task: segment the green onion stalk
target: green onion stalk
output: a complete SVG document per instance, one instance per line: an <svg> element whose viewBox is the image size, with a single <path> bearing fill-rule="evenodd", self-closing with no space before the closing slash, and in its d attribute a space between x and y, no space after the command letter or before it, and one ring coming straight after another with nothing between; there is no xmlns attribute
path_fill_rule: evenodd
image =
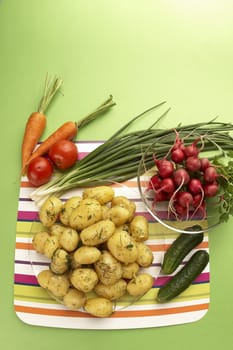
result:
<svg viewBox="0 0 233 350"><path fill-rule="evenodd" d="M170 108L165 111L155 122L146 129L142 130L127 132L127 128L147 113L163 105L165 101L150 108L133 118L115 133L107 140L90 153L84 158L77 162L75 166L71 169L62 174L57 176L48 183L39 187L31 193L30 197L39 206L47 198L52 195L60 196L61 194L70 189L88 187L118 182L123 182L143 174L144 170L141 166L139 171L139 164L142 158L145 169L149 169L155 165L153 155L159 158L165 157L171 149L174 143L175 135L174 130L182 140L186 138L190 144L199 137L204 139L204 150L208 152L219 150L223 154L228 151L233 151L233 139L230 134L233 129L233 123L217 122L214 118L208 122L203 122L185 125L179 125L175 127L167 129L161 129L156 127L160 120L169 112Z"/></svg>

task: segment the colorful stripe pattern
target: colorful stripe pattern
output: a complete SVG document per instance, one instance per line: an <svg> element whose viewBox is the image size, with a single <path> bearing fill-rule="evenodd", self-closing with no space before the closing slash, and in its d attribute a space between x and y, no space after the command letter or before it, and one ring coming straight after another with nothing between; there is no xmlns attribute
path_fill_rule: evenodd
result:
<svg viewBox="0 0 233 350"><path fill-rule="evenodd" d="M99 319L91 316L82 310L73 311L69 310L51 298L38 284L36 275L42 270L48 268L48 260L34 251L32 244L32 237L40 228L37 209L29 198L29 194L33 190L29 185L26 178L22 178L19 197L18 214L16 229L14 288L14 306L17 316L24 322L32 325L63 328L82 329L125 329L155 327L180 324L197 321L205 315L209 307L210 297L209 264L188 289L170 302L163 304L159 304L155 301L158 290L171 276L161 275L160 270L164 252L178 235L159 223L158 223L147 213L138 193L136 179L133 179L122 185L114 185L115 195L124 195L136 202L137 213L145 215L149 221L150 233L148 244L153 251L154 259L153 265L148 270L154 277L154 284L151 290L139 300L134 300L126 296L116 303L115 310L111 317L106 319ZM79 142L79 155L82 157L99 145L101 142ZM209 249L207 232L205 234L203 242L185 258L182 264L191 256L196 249ZM79 189L68 193L64 199L74 194L81 194Z"/></svg>

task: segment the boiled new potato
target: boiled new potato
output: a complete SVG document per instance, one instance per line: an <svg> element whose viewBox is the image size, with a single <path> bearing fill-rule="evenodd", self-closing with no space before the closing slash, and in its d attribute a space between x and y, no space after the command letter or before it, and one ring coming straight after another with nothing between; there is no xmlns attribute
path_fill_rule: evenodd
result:
<svg viewBox="0 0 233 350"><path fill-rule="evenodd" d="M79 236L78 232L74 229L69 227L66 227L61 234L59 240L60 245L67 251L70 252L74 251L77 247L79 242Z"/></svg>
<svg viewBox="0 0 233 350"><path fill-rule="evenodd" d="M83 307L86 301L86 294L76 289L77 288L70 287L68 291L63 298L63 303L68 309L75 310L80 309L78 308Z"/></svg>
<svg viewBox="0 0 233 350"><path fill-rule="evenodd" d="M127 285L127 290L130 295L134 297L138 297L143 295L152 288L153 284L153 278L150 274L146 273L141 273L131 280L129 282Z"/></svg>
<svg viewBox="0 0 233 350"><path fill-rule="evenodd" d="M41 231L41 232L36 233L33 238L32 241L33 246L35 250L39 253L43 254L44 252L44 246L46 241L49 237L49 233L45 231Z"/></svg>
<svg viewBox="0 0 233 350"><path fill-rule="evenodd" d="M115 224L110 220L101 220L89 226L81 231L80 236L81 240L84 245L93 246L95 246L101 244L105 242L111 237L115 230Z"/></svg>
<svg viewBox="0 0 233 350"><path fill-rule="evenodd" d="M134 263L130 263L126 265L124 264L122 264L122 278L128 279L129 280L133 278L138 274L140 266L139 268L139 266L137 262L132 262Z"/></svg>
<svg viewBox="0 0 233 350"><path fill-rule="evenodd" d="M83 292L87 293L93 290L95 286L98 282L98 276L94 269L90 268L84 268L80 267L73 270L70 276L70 280L73 286L79 290Z"/></svg>
<svg viewBox="0 0 233 350"><path fill-rule="evenodd" d="M108 219L112 221L116 226L121 226L125 224L128 220L130 215L128 209L125 208L120 206L121 205L117 205L115 206L110 208L102 215L104 215L104 219Z"/></svg>
<svg viewBox="0 0 233 350"><path fill-rule="evenodd" d="M44 244L43 254L48 258L51 258L55 251L60 247L59 238L58 236L52 235L54 236L49 236L46 240Z"/></svg>
<svg viewBox="0 0 233 350"><path fill-rule="evenodd" d="M113 306L112 302L108 299L101 297L88 298L84 306L85 310L90 314L94 316L103 318L108 317L113 313Z"/></svg>
<svg viewBox="0 0 233 350"><path fill-rule="evenodd" d="M50 228L50 233L51 235L60 236L64 230L65 228L65 226L64 226L59 223L57 223L53 224Z"/></svg>
<svg viewBox="0 0 233 350"><path fill-rule="evenodd" d="M37 277L37 279L39 284L42 288L47 289L48 287L49 280L52 275L53 277L53 274L51 270L43 270L41 271L40 271Z"/></svg>
<svg viewBox="0 0 233 350"><path fill-rule="evenodd" d="M137 242L138 255L137 260L136 260L138 264L142 267L148 267L152 264L153 260L154 259L153 254L150 248L143 242Z"/></svg>
<svg viewBox="0 0 233 350"><path fill-rule="evenodd" d="M104 186L99 186L91 188L84 189L83 194L83 198L89 198L97 200L101 205L105 204L111 201L113 201L112 200L114 196L114 191L111 186L106 186L102 185Z"/></svg>
<svg viewBox="0 0 233 350"><path fill-rule="evenodd" d="M51 259L50 268L53 273L58 274L64 274L67 270L68 272L70 261L70 256L67 251L61 248L58 248L53 254Z"/></svg>
<svg viewBox="0 0 233 350"><path fill-rule="evenodd" d="M92 264L96 262L100 257L101 256L101 252L98 248L90 246L82 246L76 250L73 254L73 259L75 263L82 265L88 264Z"/></svg>
<svg viewBox="0 0 233 350"><path fill-rule="evenodd" d="M136 242L129 234L129 233L123 230L116 230L112 236L111 236L107 242L107 246L109 250L116 259L124 263L124 264L128 264L136 261L138 254L138 252Z"/></svg>
<svg viewBox="0 0 233 350"><path fill-rule="evenodd" d="M129 214L128 219L127 221L131 221L135 214L136 208L136 204L127 198L128 197L122 196L114 196L112 200L111 205L112 207L117 206L123 207L123 208L127 209Z"/></svg>
<svg viewBox="0 0 233 350"><path fill-rule="evenodd" d="M82 199L80 196L74 196L70 198L63 204L60 214L59 218L62 224L66 225L67 227L69 224L70 216L74 209L78 207Z"/></svg>
<svg viewBox="0 0 233 350"><path fill-rule="evenodd" d="M103 284L108 285L114 284L115 282L121 278L122 274L122 265L109 251L105 250L103 250L100 257L98 260L94 265L94 267L99 279Z"/></svg>
<svg viewBox="0 0 233 350"><path fill-rule="evenodd" d="M63 204L61 200L58 198L54 196L51 196L44 202L39 212L39 217L42 224L46 227L50 227L56 222L58 218Z"/></svg>
<svg viewBox="0 0 233 350"><path fill-rule="evenodd" d="M48 228L48 232L42 232L35 234L32 241L35 249L50 259L50 269L40 272L38 276L38 282L50 295L69 309L76 310L82 307L89 313L97 317L108 317L112 314L115 301L128 293L127 299L141 297L153 286L153 278L150 274L145 272L146 267L150 266L153 260L153 254L150 249L145 243L149 236L149 226L147 221L143 216L135 214L136 205L124 196L114 196L113 188L106 186L99 186L84 190L81 197L77 196L72 197L64 203L54 196L50 197L41 207L40 216L42 224Z"/></svg>
<svg viewBox="0 0 233 350"><path fill-rule="evenodd" d="M149 224L147 220L144 216L140 215L136 215L132 220L129 225L130 231L131 234L134 239L139 242L147 240L149 237Z"/></svg>
<svg viewBox="0 0 233 350"><path fill-rule="evenodd" d="M77 263L75 259L74 258L74 254L75 252L76 251L70 253L70 272L71 272L75 269L79 267L82 267L81 264Z"/></svg>
<svg viewBox="0 0 233 350"><path fill-rule="evenodd" d="M124 295L126 293L127 283L124 279L121 279L110 285L106 285L100 282L95 286L94 290L96 293L96 294L100 296L108 299L113 301L118 299Z"/></svg>
<svg viewBox="0 0 233 350"><path fill-rule="evenodd" d="M86 198L81 201L78 207L73 210L70 216L70 219L69 226L79 231L97 222L102 219L102 207L100 203L97 200L93 199Z"/></svg>
<svg viewBox="0 0 233 350"><path fill-rule="evenodd" d="M68 291L69 287L70 287L70 283L68 278L67 275L59 275L53 274L49 279L47 288L49 292L53 295L58 298L64 297Z"/></svg>

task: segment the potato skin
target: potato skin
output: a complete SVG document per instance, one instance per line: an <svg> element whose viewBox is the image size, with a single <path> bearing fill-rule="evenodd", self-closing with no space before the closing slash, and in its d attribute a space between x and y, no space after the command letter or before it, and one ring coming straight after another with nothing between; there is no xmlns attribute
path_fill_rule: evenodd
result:
<svg viewBox="0 0 233 350"><path fill-rule="evenodd" d="M68 291L70 284L68 277L64 274L65 275L59 275L53 274L49 279L47 288L49 292L53 293L51 294L58 298L64 297Z"/></svg>
<svg viewBox="0 0 233 350"><path fill-rule="evenodd" d="M72 271L70 278L71 284L77 289L85 293L87 293L93 290L95 286L98 282L98 277L96 272L91 268L84 268L80 267Z"/></svg>
<svg viewBox="0 0 233 350"><path fill-rule="evenodd" d="M112 207L117 206L119 206L128 210L129 215L127 221L130 222L134 216L135 214L136 208L136 204L127 198L128 197L122 196L114 196L112 200L111 205Z"/></svg>
<svg viewBox="0 0 233 350"><path fill-rule="evenodd" d="M86 297L85 293L82 292L76 289L77 288L70 287L68 291L63 298L63 303L67 308L72 310L76 310L84 306L84 305L86 301Z"/></svg>
<svg viewBox="0 0 233 350"><path fill-rule="evenodd" d="M53 273L58 274L64 274L67 270L68 272L70 261L70 257L67 251L61 248L58 248L53 254L51 259L50 268Z"/></svg>
<svg viewBox="0 0 233 350"><path fill-rule="evenodd" d="M103 205L111 201L113 201L112 200L114 196L114 190L109 186L98 186L96 187L84 189L83 194L83 199L89 198L97 200L101 205Z"/></svg>
<svg viewBox="0 0 233 350"><path fill-rule="evenodd" d="M126 264L128 265L122 264L122 278L128 279L128 280L132 279L138 274L140 266L139 268L139 266L137 262L132 262L134 263Z"/></svg>
<svg viewBox="0 0 233 350"><path fill-rule="evenodd" d="M153 284L153 278L150 274L146 273L142 273L138 275L133 279L128 282L127 286L127 290L130 295L134 297L138 297L143 295L152 288Z"/></svg>
<svg viewBox="0 0 233 350"><path fill-rule="evenodd" d="M129 211L125 208L118 205L108 209L104 214L104 219L108 219L112 221L116 226L120 226L125 224L126 223L127 223L129 216Z"/></svg>
<svg viewBox="0 0 233 350"><path fill-rule="evenodd" d="M60 245L67 251L70 252L74 251L77 247L80 239L78 232L76 230L69 227L66 227L61 234L59 240Z"/></svg>
<svg viewBox="0 0 233 350"><path fill-rule="evenodd" d="M60 223L57 223L53 224L50 228L50 235L54 235L60 237L60 236L66 227L60 224Z"/></svg>
<svg viewBox="0 0 233 350"><path fill-rule="evenodd" d="M132 236L137 242L146 241L149 237L149 224L145 217L141 215L138 215L134 217L130 223L129 229L130 227L130 232Z"/></svg>
<svg viewBox="0 0 233 350"><path fill-rule="evenodd" d="M115 226L113 222L109 220L101 220L96 223L93 224L88 227L83 229L80 234L81 242L85 245L91 246L95 246L103 243L107 241L115 231Z"/></svg>
<svg viewBox="0 0 233 350"><path fill-rule="evenodd" d="M150 248L143 242L137 242L138 255L137 260L136 260L138 264L142 267L148 267L152 264L154 257L152 252Z"/></svg>
<svg viewBox="0 0 233 350"><path fill-rule="evenodd" d="M136 261L138 254L138 252L135 240L125 231L123 230L116 230L112 236L111 236L107 242L107 246L109 250L116 259L124 263L124 264L128 264Z"/></svg>
<svg viewBox="0 0 233 350"><path fill-rule="evenodd" d="M53 277L53 274L51 270L43 270L38 274L37 279L39 284L42 288L47 289L48 287L49 280L52 275Z"/></svg>
<svg viewBox="0 0 233 350"><path fill-rule="evenodd" d="M85 310L90 314L96 317L105 318L105 317L109 317L113 312L113 305L111 301L105 298L101 297L96 297L92 298L88 298L84 306Z"/></svg>
<svg viewBox="0 0 233 350"><path fill-rule="evenodd" d="M44 249L43 253L46 257L51 259L52 257L52 256L57 249L60 248L59 237L54 235L48 237L44 244Z"/></svg>
<svg viewBox="0 0 233 350"><path fill-rule="evenodd" d="M127 283L124 279L119 279L119 280L115 282L116 283L110 285L106 285L100 282L95 286L94 290L98 296L100 296L108 299L112 301L115 300L119 299L121 297L126 293Z"/></svg>
<svg viewBox="0 0 233 350"><path fill-rule="evenodd" d="M109 251L105 250L103 250L101 255L99 259L94 265L94 267L100 281L105 285L109 285L113 284L122 277L122 265Z"/></svg>
<svg viewBox="0 0 233 350"><path fill-rule="evenodd" d="M49 233L45 231L41 231L41 232L36 233L33 238L32 241L33 246L35 250L39 253L43 254L44 252L44 246L46 241L49 237Z"/></svg>
<svg viewBox="0 0 233 350"><path fill-rule="evenodd" d="M46 227L51 227L58 219L62 206L63 205L61 200L58 198L54 196L51 196L44 202L39 212L39 217L42 224Z"/></svg>
<svg viewBox="0 0 233 350"><path fill-rule="evenodd" d="M88 199L83 199L80 203L78 207L73 210L70 216L70 220L69 225L73 228L79 231L80 231L89 226L97 222L102 219L102 208L100 204L97 200L86 198Z"/></svg>
<svg viewBox="0 0 233 350"><path fill-rule="evenodd" d="M62 224L67 226L69 225L70 217L70 216L74 209L78 207L82 199L80 196L74 196L70 198L63 204L59 217L59 218Z"/></svg>
<svg viewBox="0 0 233 350"><path fill-rule="evenodd" d="M73 255L73 259L75 263L82 265L83 264L92 264L96 262L100 257L101 256L101 252L98 248L89 246L82 246L76 250Z"/></svg>

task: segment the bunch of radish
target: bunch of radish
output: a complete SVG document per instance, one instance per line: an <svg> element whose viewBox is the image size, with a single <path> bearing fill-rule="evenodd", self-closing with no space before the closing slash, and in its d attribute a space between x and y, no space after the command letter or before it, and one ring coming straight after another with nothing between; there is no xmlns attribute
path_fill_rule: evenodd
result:
<svg viewBox="0 0 233 350"><path fill-rule="evenodd" d="M202 219L206 216L206 199L214 197L219 193L219 187L218 178L222 175L218 173L216 166L213 165L208 158L202 158L200 154L204 147L204 140L199 138L190 144L181 139L176 132L175 142L165 157L161 159L157 159L155 154L154 159L157 171L150 179L147 190L153 190L153 207L156 207L157 203L166 201L168 204L168 215L177 219L191 219L195 216ZM200 140L202 146L197 147Z"/></svg>

